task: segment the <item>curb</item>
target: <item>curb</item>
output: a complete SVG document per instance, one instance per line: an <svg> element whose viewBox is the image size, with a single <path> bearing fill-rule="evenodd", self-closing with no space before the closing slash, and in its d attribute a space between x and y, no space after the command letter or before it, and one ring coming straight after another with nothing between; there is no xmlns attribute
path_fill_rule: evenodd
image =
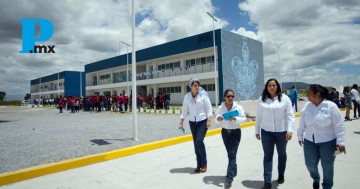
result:
<svg viewBox="0 0 360 189"><path fill-rule="evenodd" d="M67 160L59 162L36 167L30 168L8 173L0 174L0 186L6 185L30 179L50 174L68 170L77 168L93 164L107 161L136 154L170 146L190 141L192 140L192 134L182 136L158 141L140 145L121 149L103 153ZM221 128L216 128L218 129L209 130L205 136L208 137L222 133L221 132ZM255 125L254 121L241 124L240 128L245 128L250 127ZM297 114L295 116L299 118L300 114Z"/></svg>

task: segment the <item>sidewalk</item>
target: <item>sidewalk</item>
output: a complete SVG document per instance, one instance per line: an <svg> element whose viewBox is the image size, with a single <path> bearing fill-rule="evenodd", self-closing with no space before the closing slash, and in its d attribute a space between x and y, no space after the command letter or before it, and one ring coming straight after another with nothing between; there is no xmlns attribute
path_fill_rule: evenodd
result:
<svg viewBox="0 0 360 189"><path fill-rule="evenodd" d="M194 151L192 142L188 142L118 159L40 177L1 187L0 189L35 189L39 188L46 189L78 189L129 188L133 189L140 188L154 189L165 188L182 188L186 189L191 188L224 188L225 175L227 166L227 156L220 134L205 138L205 143L207 148L208 164L208 172L200 174L194 174L193 169L196 164ZM238 175L234 180L232 188L247 188L254 189L261 188L263 184L263 175L262 161L263 155L261 142L255 139L254 134L254 127L242 129L242 136L237 158L238 168ZM360 175L360 151L358 146L360 137L360 120L355 120L350 122L346 122L347 135L346 142L347 154L338 156L335 162L335 166L334 189L345 189L360 188L360 182L358 182ZM272 188L287 189L297 189L312 188L312 181L305 167L302 148L298 145L297 140L296 133L294 133L293 138L287 145L288 159L284 185L278 185L275 180ZM277 154L275 153L274 157L273 180L277 179ZM299 118L297 118L295 125L298 126Z"/></svg>

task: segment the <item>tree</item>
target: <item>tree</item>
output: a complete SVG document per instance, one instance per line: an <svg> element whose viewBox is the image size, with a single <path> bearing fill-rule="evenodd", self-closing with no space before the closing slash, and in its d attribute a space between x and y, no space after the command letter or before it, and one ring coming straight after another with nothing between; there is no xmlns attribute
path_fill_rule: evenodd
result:
<svg viewBox="0 0 360 189"><path fill-rule="evenodd" d="M31 97L30 93L26 93L25 98L24 96L24 100L29 100Z"/></svg>
<svg viewBox="0 0 360 189"><path fill-rule="evenodd" d="M6 93L7 92L0 91L0 99L1 101L5 99Z"/></svg>

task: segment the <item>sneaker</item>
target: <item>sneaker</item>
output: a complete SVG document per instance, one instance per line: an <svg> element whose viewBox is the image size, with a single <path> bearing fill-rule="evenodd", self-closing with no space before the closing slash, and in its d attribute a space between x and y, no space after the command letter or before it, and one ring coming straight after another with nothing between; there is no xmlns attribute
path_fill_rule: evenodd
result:
<svg viewBox="0 0 360 189"><path fill-rule="evenodd" d="M272 184L270 183L265 183L262 189L271 189L272 188Z"/></svg>
<svg viewBox="0 0 360 189"><path fill-rule="evenodd" d="M282 175L280 175L277 181L279 185L280 184L283 184L284 182L284 176Z"/></svg>
<svg viewBox="0 0 360 189"><path fill-rule="evenodd" d="M313 185L313 189L319 189L320 187L319 182L315 182L314 180Z"/></svg>

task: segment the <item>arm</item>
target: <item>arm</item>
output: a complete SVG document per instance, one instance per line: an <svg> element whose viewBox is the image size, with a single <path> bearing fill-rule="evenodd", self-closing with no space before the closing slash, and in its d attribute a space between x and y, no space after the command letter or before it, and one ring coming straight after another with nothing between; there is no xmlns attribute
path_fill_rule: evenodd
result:
<svg viewBox="0 0 360 189"><path fill-rule="evenodd" d="M186 94L183 101L182 110L182 112L180 116L180 121L179 128L182 128L183 126L183 124L184 120L188 113L188 105L186 99Z"/></svg>
<svg viewBox="0 0 360 189"><path fill-rule="evenodd" d="M207 113L207 117L208 117L206 125L207 128L210 127L210 124L212 116L213 116L212 107L210 100L208 96L206 96L204 104L205 104L205 106Z"/></svg>
<svg viewBox="0 0 360 189"><path fill-rule="evenodd" d="M245 123L246 121L246 116L242 107L243 106L239 106L239 108L237 110L239 114L240 115L235 117L237 125L238 124Z"/></svg>
<svg viewBox="0 0 360 189"><path fill-rule="evenodd" d="M337 139L337 145L344 145L345 141L345 137L346 133L344 123L340 112L338 108L336 107L332 107L331 110L331 120L334 127L335 134Z"/></svg>
<svg viewBox="0 0 360 189"><path fill-rule="evenodd" d="M220 105L217 109L215 120L215 123L220 124L220 121L223 121L224 119L222 116L223 112L222 109L222 105Z"/></svg>
<svg viewBox="0 0 360 189"><path fill-rule="evenodd" d="M301 113L300 121L299 126L299 127L297 131L298 141L300 146L302 146L304 138L303 136L306 128L305 119L305 114L303 110Z"/></svg>
<svg viewBox="0 0 360 189"><path fill-rule="evenodd" d="M295 119L295 117L291 103L290 99L287 98L286 103L286 113L285 111L286 115L287 123L288 126L287 131L292 133L293 132L293 128Z"/></svg>
<svg viewBox="0 0 360 189"><path fill-rule="evenodd" d="M257 108L256 120L255 127L255 131L256 137L259 141L260 139L260 123L261 125L263 111L261 105L261 100L263 99L259 98L259 100Z"/></svg>

